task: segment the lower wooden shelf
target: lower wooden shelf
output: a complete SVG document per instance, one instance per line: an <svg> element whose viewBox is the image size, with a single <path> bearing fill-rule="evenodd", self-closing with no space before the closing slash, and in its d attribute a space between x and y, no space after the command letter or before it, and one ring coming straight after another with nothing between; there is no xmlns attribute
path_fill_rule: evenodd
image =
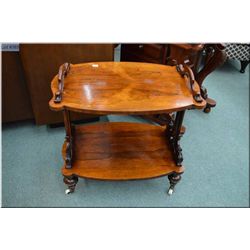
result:
<svg viewBox="0 0 250 250"><path fill-rule="evenodd" d="M100 123L92 125L78 126L75 127L73 150L73 161L71 169L66 169L64 165L61 173L65 176L70 176L74 175L80 177L107 180L126 180L147 179L167 175L174 172L179 173L184 173L184 167L176 166L169 146L165 134L165 129L159 126L136 123L114 122L112 123ZM63 157L65 158L66 145L64 143L62 151Z"/></svg>

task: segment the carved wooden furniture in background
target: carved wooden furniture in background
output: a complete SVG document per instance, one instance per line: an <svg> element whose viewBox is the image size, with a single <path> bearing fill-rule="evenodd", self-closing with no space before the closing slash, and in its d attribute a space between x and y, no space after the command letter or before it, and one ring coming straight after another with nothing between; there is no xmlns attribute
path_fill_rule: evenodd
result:
<svg viewBox="0 0 250 250"><path fill-rule="evenodd" d="M66 138L62 150L65 163L62 169L65 184L69 186L65 193L73 192L79 177L106 180L130 180L145 179L168 175L170 183L169 194L172 194L175 184L181 179L180 175L184 172L182 151L180 145L180 139L183 133L182 126L185 110L192 108L202 109L206 104L199 94L199 85L193 80L192 73L187 65L174 67L157 64L120 62L95 62L97 63L70 64L70 68L64 81L61 101L56 100L58 91L61 87L60 75L55 76L51 84L53 96L49 103L51 110L63 112L66 132ZM151 114L176 113L169 118L168 125L164 127L146 124L121 122L76 126L71 121L70 115L72 111L88 114L102 115L115 114L146 115Z"/></svg>
<svg viewBox="0 0 250 250"><path fill-rule="evenodd" d="M166 45L162 44L122 44L121 47L121 61L142 62L165 64L166 62L167 50L168 50Z"/></svg>
<svg viewBox="0 0 250 250"><path fill-rule="evenodd" d="M204 48L204 44L168 44L168 52L167 57L166 64L170 65L174 65L179 63L183 63L185 60L189 60L191 63L191 67L193 71L194 74L196 75L200 67L201 62L201 58L202 52Z"/></svg>
<svg viewBox="0 0 250 250"><path fill-rule="evenodd" d="M168 55L167 64L173 65L174 64L181 64L185 62L185 61L189 61L191 67L194 73L195 78L199 85L200 85L202 97L206 100L207 104L204 110L205 113L209 113L212 107L216 107L216 101L208 97L206 88L203 85L205 78L213 71L218 67L224 63L226 59L226 55L224 49L225 47L221 44L169 44L169 51ZM203 55L205 55L205 61L203 65L201 64Z"/></svg>
<svg viewBox="0 0 250 250"><path fill-rule="evenodd" d="M206 44L205 49L206 57L206 61L204 67L197 73L195 77L200 86L203 98L206 100L207 104L204 110L205 113L209 113L211 109L211 107L215 107L216 105L216 101L208 97L207 93L207 89L203 86L203 83L206 77L218 67L222 65L225 62L226 58L225 48L224 45L220 44Z"/></svg>
<svg viewBox="0 0 250 250"><path fill-rule="evenodd" d="M40 125L45 124L54 124L63 122L63 116L59 113L54 113L49 109L48 102L51 98L50 84L49 83L51 79L58 71L58 67L68 60L73 63L97 61L113 61L113 44L20 44L20 52L23 66L31 99L32 106L35 118L36 124ZM70 118L73 120L97 119L97 117L92 115L72 113Z"/></svg>
<svg viewBox="0 0 250 250"><path fill-rule="evenodd" d="M208 98L207 91L203 85L204 79L213 71L222 64L223 64L226 58L224 50L224 46L220 44L122 44L121 49L121 61L131 61L146 62L159 63L171 65L183 64L185 61L189 61L189 64L194 74L195 79L199 84L201 88L201 93L203 97L207 100L207 105L203 111L207 113L211 111L211 107L215 107L216 103L212 98ZM152 119L160 123L160 124L164 124L165 117L157 118L155 115ZM203 62L206 57L205 63Z"/></svg>

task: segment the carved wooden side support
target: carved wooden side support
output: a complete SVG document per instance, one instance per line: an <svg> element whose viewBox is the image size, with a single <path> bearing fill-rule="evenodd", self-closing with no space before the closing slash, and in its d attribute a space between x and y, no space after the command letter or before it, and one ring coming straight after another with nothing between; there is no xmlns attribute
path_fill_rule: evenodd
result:
<svg viewBox="0 0 250 250"><path fill-rule="evenodd" d="M68 190L66 190L66 193L73 193L75 190L76 185L78 181L78 177L74 176L64 176L63 180L66 185L68 186Z"/></svg>
<svg viewBox="0 0 250 250"><path fill-rule="evenodd" d="M177 166L181 166L182 164L183 159L182 150L180 144L180 140L183 134L182 128L182 124L185 112L186 111L178 111L176 114L175 119L173 119L170 121L166 131L166 134L173 152L174 158Z"/></svg>
<svg viewBox="0 0 250 250"><path fill-rule="evenodd" d="M224 63L226 59L225 46L221 44L192 44L194 45L186 44L170 44L170 54L167 60L166 64L171 65L184 64L184 61L188 60L192 63L189 66L193 69L195 79L199 85L201 90L201 96L207 101L207 105L203 111L207 113L212 109L210 108L216 106L216 101L210 98L208 98L207 91L202 85L206 77L218 67ZM202 57L202 53L206 55L206 59L203 67L200 71L200 62Z"/></svg>
<svg viewBox="0 0 250 250"><path fill-rule="evenodd" d="M182 64L180 64L176 66L177 71L181 74L182 77L186 77L189 83L190 88L192 92L194 100L197 102L202 102L202 99L200 89L197 85L197 84L195 80L194 75L192 70L188 64L191 61L187 60Z"/></svg>
<svg viewBox="0 0 250 250"><path fill-rule="evenodd" d="M64 110L63 112L65 128L66 132L66 138L65 136L66 146L66 150L65 163L66 168L70 168L72 167L73 149L73 130L70 119L70 114L68 110Z"/></svg>
<svg viewBox="0 0 250 250"><path fill-rule="evenodd" d="M60 103L62 99L63 92L64 86L64 79L67 75L70 69L70 64L68 63L64 63L64 64L60 66L58 76L58 90L55 94L54 102L56 103Z"/></svg>

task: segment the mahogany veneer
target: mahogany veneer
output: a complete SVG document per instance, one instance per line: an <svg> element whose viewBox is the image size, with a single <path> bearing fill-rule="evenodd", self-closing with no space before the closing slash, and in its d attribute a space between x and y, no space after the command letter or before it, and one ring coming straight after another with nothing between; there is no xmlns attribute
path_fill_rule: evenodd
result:
<svg viewBox="0 0 250 250"><path fill-rule="evenodd" d="M61 103L54 103L54 99L51 99L50 106L53 110L60 111L64 109L86 113L97 114L145 114L171 112L194 107L203 109L205 101L199 103L194 100L189 88L187 80L177 73L176 67L157 64L128 62L96 62L94 63L88 63L73 65L70 66L70 70L67 76L64 80L64 91ZM52 81L51 87L54 96L58 89L58 75Z"/></svg>
<svg viewBox="0 0 250 250"><path fill-rule="evenodd" d="M180 181L182 172L184 172L182 150L180 146L180 139L184 132L182 125L185 110L193 108L202 108L207 104L201 96L199 86L195 80L191 68L185 64L175 67L156 64L120 62L95 62L74 65L66 63L60 67L58 75L52 80L51 87L54 97L49 101L50 108L56 111L63 111L66 134L65 142L62 151L65 163L62 169L65 184L69 186L65 193L73 193L79 177L107 180L131 180L152 178L167 175L170 182L169 195L173 192L174 186ZM70 112L75 111L90 114L161 114L172 113L166 118L167 126L163 127L153 125L132 123L99 123L94 125L76 126L71 123ZM176 112L175 116L172 112Z"/></svg>
<svg viewBox="0 0 250 250"><path fill-rule="evenodd" d="M80 177L109 180L121 180L144 179L162 176L174 172L182 173L184 170L184 166L177 168L165 135L165 129L161 127L152 125L135 123L115 122L113 123L102 123L93 125L79 126L75 128L75 138L73 148L74 149L73 168L67 169L63 165L62 172L64 176L76 175ZM64 157L66 156L66 144L64 144L62 152Z"/></svg>
<svg viewBox="0 0 250 250"><path fill-rule="evenodd" d="M203 84L205 78L213 71L218 67L224 63L226 59L225 47L221 44L179 44L121 44L121 61L145 62L165 64L169 65L182 64L183 62L188 60L191 67L194 73L196 81L197 81L201 88L202 97L206 100L207 104L204 110L205 113L209 113L212 107L215 107L216 103L212 98L208 98L207 91ZM149 117L160 124L164 123L164 119L158 120L155 115L154 117ZM204 63L201 62L205 59Z"/></svg>

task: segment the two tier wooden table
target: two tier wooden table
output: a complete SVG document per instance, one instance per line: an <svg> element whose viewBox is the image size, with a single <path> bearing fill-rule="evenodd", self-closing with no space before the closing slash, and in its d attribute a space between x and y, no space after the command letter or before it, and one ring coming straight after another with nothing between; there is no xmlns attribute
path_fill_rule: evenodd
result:
<svg viewBox="0 0 250 250"><path fill-rule="evenodd" d="M72 64L66 63L60 67L58 75L53 78L51 85L53 96L49 103L51 110L63 111L66 134L65 142L62 149L63 158L65 162L62 171L65 183L68 187L66 193L74 192L78 177L105 180L133 180L154 178L167 175L170 182L168 193L172 194L175 185L181 179L181 175L184 171L182 152L179 141L184 131L182 124L185 111L194 108L203 109L207 103L201 98L199 86L194 79L192 71L188 65L167 66L158 64L126 62L96 62L94 63ZM166 127L139 123L117 122L99 123L81 126L72 124L70 117L71 111L97 115L120 114L139 115L168 114L168 122Z"/></svg>

